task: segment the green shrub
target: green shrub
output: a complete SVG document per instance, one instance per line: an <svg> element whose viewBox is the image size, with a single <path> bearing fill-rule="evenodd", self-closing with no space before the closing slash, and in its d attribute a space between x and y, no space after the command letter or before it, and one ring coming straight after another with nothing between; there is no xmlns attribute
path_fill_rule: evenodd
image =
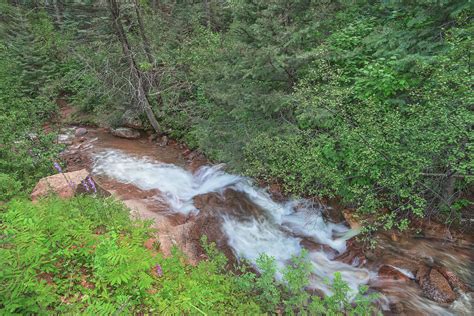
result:
<svg viewBox="0 0 474 316"><path fill-rule="evenodd" d="M15 179L12 175L1 173L0 174L0 201L7 201L9 200L18 194L19 194L22 187L21 183Z"/></svg>

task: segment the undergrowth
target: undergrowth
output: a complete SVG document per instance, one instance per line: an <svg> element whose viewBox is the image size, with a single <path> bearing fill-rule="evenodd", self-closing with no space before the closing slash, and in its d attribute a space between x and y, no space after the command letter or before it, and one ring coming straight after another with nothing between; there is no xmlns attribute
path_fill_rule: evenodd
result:
<svg viewBox="0 0 474 316"><path fill-rule="evenodd" d="M351 303L348 298L354 295L339 274L335 275L332 285L333 294L322 298L311 296L306 290L309 281L310 269L304 252L282 271L283 277L281 281L275 280L276 265L273 258L263 255L258 259L257 273L247 265L242 265L233 271L226 270L227 258L211 243L201 240L209 258L194 266L186 264L185 257L176 248L170 257L164 258L159 251L150 251L143 246L145 241L154 234L149 222L130 219L128 211L121 203L109 198L96 198L81 196L67 201L54 198L45 199L36 204L24 199L13 200L1 206L0 219L1 234L0 243L0 314L46 314L55 313L107 315L111 314L220 315L248 315L273 314L279 311L289 315L320 315L324 314L341 315L345 313L356 315L365 315L373 310L373 295L364 295L364 288Z"/></svg>

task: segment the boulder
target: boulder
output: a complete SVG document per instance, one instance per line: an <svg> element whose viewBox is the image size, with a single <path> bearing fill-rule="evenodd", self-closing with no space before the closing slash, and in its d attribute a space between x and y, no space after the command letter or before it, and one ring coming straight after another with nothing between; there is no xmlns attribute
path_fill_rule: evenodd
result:
<svg viewBox="0 0 474 316"><path fill-rule="evenodd" d="M423 292L424 296L436 302L441 303L451 303L456 299L456 295L452 289L448 281L437 269L426 266L421 266L418 270L416 278Z"/></svg>
<svg viewBox="0 0 474 316"><path fill-rule="evenodd" d="M228 262L229 266L237 262L234 254L228 243L227 238L222 229L222 215L225 214L244 220L248 218L265 216L263 210L253 204L245 194L231 189L226 189L222 194L216 193L208 193L194 197L195 206L199 209L199 213L188 216L185 223L175 223L175 225L168 224L158 228L160 250L165 255L170 255L173 246L177 246L185 255L188 262L192 264L196 264L201 260L206 258L206 254L201 244L201 236L206 235L208 242L214 242L217 248L224 253L229 260Z"/></svg>
<svg viewBox="0 0 474 316"><path fill-rule="evenodd" d="M166 136L162 136L161 139L160 146L163 147L164 147L168 145L169 141L168 137L165 135Z"/></svg>
<svg viewBox="0 0 474 316"><path fill-rule="evenodd" d="M71 145L73 144L72 137L70 134L59 134L57 137L57 143L60 144Z"/></svg>
<svg viewBox="0 0 474 316"><path fill-rule="evenodd" d="M359 230L361 229L361 225L358 220L354 210L347 209L342 211L343 215L343 216L346 221L353 230Z"/></svg>
<svg viewBox="0 0 474 316"><path fill-rule="evenodd" d="M41 197L47 196L52 193L56 194L60 197L65 199L73 197L75 194L77 186L89 176L89 172L85 169L74 171L75 172L62 173L43 178L38 182L33 191L30 198L34 201Z"/></svg>
<svg viewBox="0 0 474 316"><path fill-rule="evenodd" d="M254 218L258 219L268 216L265 210L264 210L251 201L245 193L228 188L222 194L213 192L195 196L193 199L194 204L200 211L198 216L207 216L220 217L225 214L242 220L246 220Z"/></svg>
<svg viewBox="0 0 474 316"><path fill-rule="evenodd" d="M144 129L144 125L138 113L132 110L126 110L122 117L122 122L123 126L134 129Z"/></svg>
<svg viewBox="0 0 474 316"><path fill-rule="evenodd" d="M401 269L405 271L405 275L406 275L411 279L415 279L416 277L417 272L421 265L420 264L419 260L406 257L407 256L402 256L398 257L385 257L384 261L385 265L387 265Z"/></svg>
<svg viewBox="0 0 474 316"><path fill-rule="evenodd" d="M114 129L113 128L112 133L114 136L128 139L136 139L140 138L140 133L136 130L130 128L122 127L120 128Z"/></svg>
<svg viewBox="0 0 474 316"><path fill-rule="evenodd" d="M86 128L80 127L81 128L77 128L75 131L75 136L78 137L84 136L88 132Z"/></svg>

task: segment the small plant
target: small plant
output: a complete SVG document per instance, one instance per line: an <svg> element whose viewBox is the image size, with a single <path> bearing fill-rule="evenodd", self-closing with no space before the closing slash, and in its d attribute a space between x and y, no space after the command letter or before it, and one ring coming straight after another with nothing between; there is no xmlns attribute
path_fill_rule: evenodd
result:
<svg viewBox="0 0 474 316"><path fill-rule="evenodd" d="M340 272L335 272L333 282L326 281L334 294L328 295L321 299L320 297L313 296L308 307L309 314L314 315L371 315L378 314L377 308L373 305L373 301L379 296L375 294L366 294L368 289L365 285L361 287L353 300L349 299L351 292L349 286L342 278Z"/></svg>

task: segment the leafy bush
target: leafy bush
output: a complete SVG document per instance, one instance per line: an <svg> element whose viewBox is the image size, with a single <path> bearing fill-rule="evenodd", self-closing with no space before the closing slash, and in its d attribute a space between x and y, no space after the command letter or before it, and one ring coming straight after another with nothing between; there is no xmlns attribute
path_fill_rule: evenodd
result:
<svg viewBox="0 0 474 316"><path fill-rule="evenodd" d="M16 180L13 176L8 174L0 173L0 201L7 201L9 200L15 196L20 193L20 190L22 186L20 182Z"/></svg>

